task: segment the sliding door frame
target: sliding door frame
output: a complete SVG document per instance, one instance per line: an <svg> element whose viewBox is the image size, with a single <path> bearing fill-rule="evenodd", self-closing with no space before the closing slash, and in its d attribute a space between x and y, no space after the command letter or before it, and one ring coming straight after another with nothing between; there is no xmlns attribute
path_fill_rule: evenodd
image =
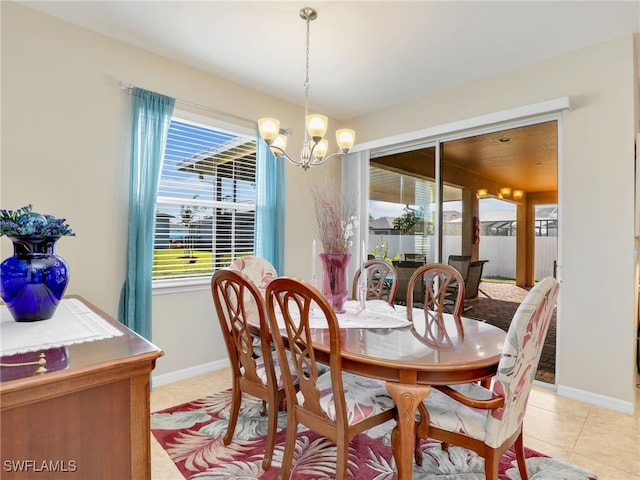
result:
<svg viewBox="0 0 640 480"><path fill-rule="evenodd" d="M343 185L358 186L360 201L360 218L368 219L368 210L369 188L368 184L370 159L425 148L435 147L436 189L436 224L435 249L437 257L441 262L442 248L441 242L442 228L442 145L449 141L491 133L498 131L552 121L556 121L558 130L558 165L557 169L558 185L558 208L561 212L561 193L562 151L561 147L562 135L562 111L570 109L569 97L563 97L556 99L493 113L370 141L355 145L353 150L342 162ZM561 275L561 248L562 222L560 218L558 225L558 275ZM367 222L362 221L361 226L361 241L367 239L368 227ZM356 157L359 161L351 162Z"/></svg>

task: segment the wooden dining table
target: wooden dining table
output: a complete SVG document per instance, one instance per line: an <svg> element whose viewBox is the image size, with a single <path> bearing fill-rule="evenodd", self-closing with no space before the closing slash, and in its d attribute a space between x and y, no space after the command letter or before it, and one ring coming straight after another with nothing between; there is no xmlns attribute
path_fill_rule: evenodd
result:
<svg viewBox="0 0 640 480"><path fill-rule="evenodd" d="M387 390L394 400L398 410L398 422L392 434L392 444L399 480L410 480L412 476L416 413L418 406L429 393L433 385L450 385L485 380L495 375L507 333L495 326L469 318L456 318L449 314L436 315L432 312L421 309L413 309L413 324L398 328L378 328L374 326L365 328L340 328L342 347L342 366L345 371L385 381ZM329 335L327 329L317 328L313 330L313 345L316 358L322 362L329 363ZM395 305L396 315L406 318L406 307Z"/></svg>

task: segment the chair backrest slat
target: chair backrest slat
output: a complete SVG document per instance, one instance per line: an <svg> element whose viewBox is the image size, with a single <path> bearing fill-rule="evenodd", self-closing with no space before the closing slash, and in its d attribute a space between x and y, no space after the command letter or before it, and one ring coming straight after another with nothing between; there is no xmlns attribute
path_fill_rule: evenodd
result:
<svg viewBox="0 0 640 480"><path fill-rule="evenodd" d="M386 299L392 306L395 300L398 284L398 275L394 266L386 261L380 260L369 260L364 265L365 274L367 278L366 289L366 300L377 299ZM352 299L359 299L359 283L361 280L362 268L358 268L354 276L352 288Z"/></svg>
<svg viewBox="0 0 640 480"><path fill-rule="evenodd" d="M453 266L437 263L432 263L417 268L409 280L407 298L407 318L412 321L414 299L413 293L416 285L419 285L423 292L423 310L435 311L441 314L445 312L452 313L458 320L461 315L464 305L464 282L460 273Z"/></svg>
<svg viewBox="0 0 640 480"><path fill-rule="evenodd" d="M220 269L213 274L211 285L212 295L217 314L228 351L234 376L241 376L253 382L262 383L256 371L257 367L255 359L258 354L254 349L249 319L254 318L253 323L258 325L261 345L269 345L271 339L269 331L264 298L253 281L242 272L229 269ZM273 368L273 358L269 349L263 349L261 353L264 357L264 362L268 376L275 384L275 376Z"/></svg>

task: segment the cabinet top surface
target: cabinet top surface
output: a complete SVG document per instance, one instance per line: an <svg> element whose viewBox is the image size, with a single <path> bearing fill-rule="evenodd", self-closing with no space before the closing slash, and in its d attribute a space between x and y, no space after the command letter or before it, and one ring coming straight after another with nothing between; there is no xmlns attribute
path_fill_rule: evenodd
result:
<svg viewBox="0 0 640 480"><path fill-rule="evenodd" d="M25 353L19 353L0 357L0 392L18 383L23 384L38 384L82 374L83 371L114 367L132 363L154 361L164 353L160 349L81 297L73 295L65 298L74 298L82 302L101 318L123 333L122 335L104 339L39 350Z"/></svg>

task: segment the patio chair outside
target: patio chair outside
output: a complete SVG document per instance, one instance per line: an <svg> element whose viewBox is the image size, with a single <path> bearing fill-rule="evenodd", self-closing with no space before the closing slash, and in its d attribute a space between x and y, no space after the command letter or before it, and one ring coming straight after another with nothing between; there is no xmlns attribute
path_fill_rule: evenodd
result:
<svg viewBox="0 0 640 480"><path fill-rule="evenodd" d="M402 261L392 261L393 265L396 269L398 277L396 296L396 303L403 305L406 305L408 290L407 291L409 280L416 269L424 265L424 262ZM422 303L424 299L424 293L423 288L419 283L413 284L412 300L416 303Z"/></svg>
<svg viewBox="0 0 640 480"><path fill-rule="evenodd" d="M453 267L461 273L462 279L466 282L468 276L469 268L471 261L471 255L449 255L447 264Z"/></svg>
<svg viewBox="0 0 640 480"><path fill-rule="evenodd" d="M479 295L480 290L479 286L482 278L482 274L483 268L485 263L488 263L488 260L477 260L479 261L474 261L469 264L468 273L465 283L465 301L471 300L475 300Z"/></svg>

